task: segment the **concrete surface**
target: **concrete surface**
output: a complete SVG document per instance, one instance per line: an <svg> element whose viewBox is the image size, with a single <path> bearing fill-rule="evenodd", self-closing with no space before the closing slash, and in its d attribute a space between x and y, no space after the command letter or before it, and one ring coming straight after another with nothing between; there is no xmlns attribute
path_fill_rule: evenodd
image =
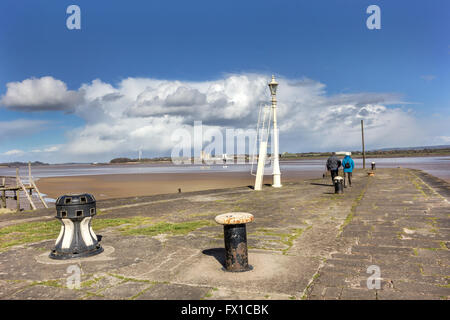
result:
<svg viewBox="0 0 450 320"><path fill-rule="evenodd" d="M98 201L99 214L94 218L93 227L96 233L102 235L101 245L109 249L96 257L53 263L44 257L53 248L56 237L36 241L30 236L28 242L0 248L0 299L446 299L450 296L449 277L450 184L420 171L400 168L396 169L377 169L371 178L362 169L354 173L353 186L340 195L335 195L330 179L305 180L294 183L284 183L282 188L265 187L259 192L246 187L198 192ZM223 228L214 222L215 215L228 212L248 212L254 215L254 222L247 225L249 253L249 262L253 267L252 271L241 273L223 272L224 253ZM17 233L24 238L37 222L53 223L54 209L0 215L0 240L15 236L1 233L7 228L25 226ZM73 289L68 288L72 273L66 269L70 266L78 266L81 271L80 287ZM372 273L366 272L370 266L377 266L381 274L369 283L375 284L380 278L380 286L369 290L367 282Z"/></svg>

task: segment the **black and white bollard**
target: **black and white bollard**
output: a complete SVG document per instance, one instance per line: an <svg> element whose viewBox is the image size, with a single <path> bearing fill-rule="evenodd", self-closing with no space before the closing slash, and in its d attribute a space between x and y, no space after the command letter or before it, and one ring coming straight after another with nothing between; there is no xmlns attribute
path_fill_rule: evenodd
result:
<svg viewBox="0 0 450 320"><path fill-rule="evenodd" d="M372 162L371 165L371 169L373 170L377 169L376 168L375 162Z"/></svg>
<svg viewBox="0 0 450 320"><path fill-rule="evenodd" d="M344 179L340 176L338 176L334 178L335 195L336 194L342 194L344 191Z"/></svg>
<svg viewBox="0 0 450 320"><path fill-rule="evenodd" d="M56 209L57 213L56 218L62 222L60 233L55 243L55 247L49 255L50 258L62 260L75 258L92 256L103 252L103 248L101 247L97 238L91 226L91 219L96 213L96 201L93 195L89 194L79 194L77 195L63 195L56 200Z"/></svg>
<svg viewBox="0 0 450 320"><path fill-rule="evenodd" d="M253 269L248 263L247 237L246 236L246 223L252 222L254 219L253 215L249 213L239 212L230 212L232 213L227 213L216 216L215 220L218 224L222 224L224 227L225 255L225 271L238 272L248 271Z"/></svg>

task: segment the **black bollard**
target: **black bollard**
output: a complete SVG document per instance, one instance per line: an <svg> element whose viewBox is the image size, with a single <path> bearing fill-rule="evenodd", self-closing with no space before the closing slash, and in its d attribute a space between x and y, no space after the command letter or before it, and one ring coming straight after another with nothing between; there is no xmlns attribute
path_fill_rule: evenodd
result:
<svg viewBox="0 0 450 320"><path fill-rule="evenodd" d="M103 252L103 248L100 246L99 241L91 226L91 219L96 213L96 201L92 194L80 194L78 195L66 195L59 197L56 201L56 207L57 213L56 217L62 224L60 232L55 244L55 248L51 252L49 258L62 260L75 258L92 256Z"/></svg>
<svg viewBox="0 0 450 320"><path fill-rule="evenodd" d="M377 169L376 168L375 162L372 162L371 165L371 169L373 170Z"/></svg>
<svg viewBox="0 0 450 320"><path fill-rule="evenodd" d="M344 191L344 187L343 183L344 181L342 177L338 176L334 178L335 195L336 194L342 194Z"/></svg>
<svg viewBox="0 0 450 320"><path fill-rule="evenodd" d="M224 225L225 258L226 270L234 272L246 271L250 269L248 262L247 238L246 235L246 224L236 224L234 225Z"/></svg>
<svg viewBox="0 0 450 320"><path fill-rule="evenodd" d="M246 223L253 221L253 215L246 213L236 212L238 213L233 213L223 214L216 217L216 222L224 225L225 258L225 270L232 272L242 272L254 269L248 264L248 255L246 231Z"/></svg>

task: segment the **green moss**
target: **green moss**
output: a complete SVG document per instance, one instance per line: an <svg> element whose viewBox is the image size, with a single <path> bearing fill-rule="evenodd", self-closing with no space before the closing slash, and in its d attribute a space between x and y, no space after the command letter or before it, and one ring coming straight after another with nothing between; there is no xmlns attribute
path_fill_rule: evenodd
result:
<svg viewBox="0 0 450 320"><path fill-rule="evenodd" d="M419 265L419 269L421 274L424 275L425 275L424 272L422 265Z"/></svg>
<svg viewBox="0 0 450 320"><path fill-rule="evenodd" d="M51 221L22 223L17 225L9 226L0 229L0 252L4 251L13 246L37 242L45 240L54 239L58 236L61 227L61 223L56 219ZM116 219L98 219L92 220L92 225L94 230L97 231L110 227L117 227L122 225L126 225L121 230L127 230L131 228L135 228L141 225L151 223L152 219L145 217L134 217L123 219L122 218Z"/></svg>
<svg viewBox="0 0 450 320"><path fill-rule="evenodd" d="M187 217L191 218L200 217L213 216L216 214L214 213L208 212L205 212L201 213L196 213L187 215Z"/></svg>
<svg viewBox="0 0 450 320"><path fill-rule="evenodd" d="M143 225L150 224L153 220L152 218L137 216L135 217L126 218L104 219L98 219L92 220L92 226L94 230L99 230L112 227L124 226L120 229L123 230L133 228Z"/></svg>
<svg viewBox="0 0 450 320"><path fill-rule="evenodd" d="M257 232L261 232L265 233L268 232L272 232L272 231L271 229L263 228L257 228L256 230Z"/></svg>
<svg viewBox="0 0 450 320"><path fill-rule="evenodd" d="M86 295L80 299L84 299L92 297L105 297L104 295L97 293L90 292L86 292Z"/></svg>
<svg viewBox="0 0 450 320"><path fill-rule="evenodd" d="M424 191L421 185L421 184L415 176L414 176L415 178L410 179L411 181L414 185L417 190L426 198L428 198L428 196Z"/></svg>
<svg viewBox="0 0 450 320"><path fill-rule="evenodd" d="M55 238L58 236L61 225L57 220L53 221L24 223L6 227L0 229L0 251L3 251L14 245L19 245L23 244L36 242L49 239Z"/></svg>
<svg viewBox="0 0 450 320"><path fill-rule="evenodd" d="M286 244L288 247L283 250L282 251L283 254L287 254L287 251L293 246L294 240L301 236L304 230L300 228L296 229L292 229L295 231L282 240L282 243Z"/></svg>
<svg viewBox="0 0 450 320"><path fill-rule="evenodd" d="M318 278L320 277L320 273L318 272L314 274L312 280L314 281Z"/></svg>
<svg viewBox="0 0 450 320"><path fill-rule="evenodd" d="M261 228L255 229L257 231L248 235L263 236L269 236L276 237L279 239L264 240L270 242L275 242L283 244L287 247L280 251L285 255L290 250L293 245L295 240L300 237L303 232L311 228L313 226L310 226L305 229L300 228L296 228L290 229L290 233L276 232L276 229ZM273 250L277 249L261 247L257 247L258 249Z"/></svg>
<svg viewBox="0 0 450 320"><path fill-rule="evenodd" d="M99 277L97 278L96 278L84 281L85 282L82 282L80 286L84 288L89 287L90 287L105 277Z"/></svg>
<svg viewBox="0 0 450 320"><path fill-rule="evenodd" d="M40 285L45 286L61 288L63 288L63 285L61 285L60 280L47 280L45 281L39 281L33 282L30 286Z"/></svg>
<svg viewBox="0 0 450 320"><path fill-rule="evenodd" d="M138 297L142 295L144 293L152 288L157 282L153 282L152 285L151 285L143 290L139 292L130 298L130 300L134 300Z"/></svg>
<svg viewBox="0 0 450 320"><path fill-rule="evenodd" d="M340 234L346 226L352 221L356 212L356 207L358 206L364 195L367 187L363 189L359 195L354 201L350 210L350 212L347 216L342 225L340 226L339 230Z"/></svg>
<svg viewBox="0 0 450 320"><path fill-rule="evenodd" d="M121 275L110 273L108 273L109 275L117 278L118 279L122 280L122 284L123 283L131 281L136 282L153 283L149 280L145 280L133 278L121 276Z"/></svg>
<svg viewBox="0 0 450 320"><path fill-rule="evenodd" d="M441 248L420 248L423 249L434 251L441 250Z"/></svg>
<svg viewBox="0 0 450 320"><path fill-rule="evenodd" d="M121 232L127 235L139 235L154 236L160 234L166 233L174 235L184 235L197 229L203 227L208 226L215 225L212 221L204 220L197 221L192 221L177 223L171 223L163 222L152 225L147 227L137 228L130 228L122 229Z"/></svg>

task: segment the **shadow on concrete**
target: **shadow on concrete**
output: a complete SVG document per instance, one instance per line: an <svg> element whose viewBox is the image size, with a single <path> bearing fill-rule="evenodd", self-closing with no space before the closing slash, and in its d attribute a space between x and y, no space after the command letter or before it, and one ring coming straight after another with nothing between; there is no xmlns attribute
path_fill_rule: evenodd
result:
<svg viewBox="0 0 450 320"><path fill-rule="evenodd" d="M263 186L269 187L273 186L269 183L265 183L267 184L263 184ZM254 190L254 186L246 186L249 188L253 190Z"/></svg>
<svg viewBox="0 0 450 320"><path fill-rule="evenodd" d="M330 187L334 187L334 185L322 183L310 183L311 185L326 186Z"/></svg>
<svg viewBox="0 0 450 320"><path fill-rule="evenodd" d="M202 251L203 254L210 256L213 256L225 269L225 249L223 248L210 248L212 249L207 249Z"/></svg>

